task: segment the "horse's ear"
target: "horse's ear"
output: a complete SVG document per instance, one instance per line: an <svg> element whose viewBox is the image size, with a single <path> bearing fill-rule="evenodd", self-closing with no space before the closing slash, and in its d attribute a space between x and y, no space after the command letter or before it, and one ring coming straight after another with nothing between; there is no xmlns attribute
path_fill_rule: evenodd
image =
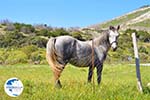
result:
<svg viewBox="0 0 150 100"><path fill-rule="evenodd" d="M118 31L120 29L120 25L118 25L117 28Z"/></svg>
<svg viewBox="0 0 150 100"><path fill-rule="evenodd" d="M109 26L109 29L112 30L115 28L113 26Z"/></svg>

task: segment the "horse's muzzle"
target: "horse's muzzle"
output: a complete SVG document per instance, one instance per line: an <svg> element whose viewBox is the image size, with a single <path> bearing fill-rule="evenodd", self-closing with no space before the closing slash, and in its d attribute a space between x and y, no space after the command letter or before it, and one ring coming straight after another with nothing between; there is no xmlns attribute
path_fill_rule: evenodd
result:
<svg viewBox="0 0 150 100"><path fill-rule="evenodd" d="M117 49L117 47L111 49L114 51L118 50Z"/></svg>
<svg viewBox="0 0 150 100"><path fill-rule="evenodd" d="M112 50L115 51L116 51L117 47L117 43L115 42L114 41L111 45Z"/></svg>

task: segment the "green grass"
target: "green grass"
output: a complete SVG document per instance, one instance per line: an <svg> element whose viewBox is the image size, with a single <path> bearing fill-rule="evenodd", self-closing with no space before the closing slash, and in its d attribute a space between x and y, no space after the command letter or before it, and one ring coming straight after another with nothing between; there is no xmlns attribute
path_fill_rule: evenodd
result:
<svg viewBox="0 0 150 100"><path fill-rule="evenodd" d="M88 69L86 68L78 68L71 66L73 65L68 65L63 72L61 78L60 77L63 87L60 89L54 88L53 84L53 80L52 73L48 65L39 65L21 64L17 64L19 65L14 65L0 66L0 100L150 100L150 87L146 87L147 83L149 83L150 81L150 67L141 67L142 82L143 82L144 89L144 93L142 94L137 91L136 82L135 68L134 66L124 65L105 65L104 67L101 85L99 86L97 85L96 80L96 72L94 77L95 79L95 93L93 93L93 85L91 84L87 84L87 77ZM23 82L24 86L24 90L22 94L18 97L14 98L8 96L4 91L4 87L3 87L6 80L12 77L17 77Z"/></svg>
<svg viewBox="0 0 150 100"><path fill-rule="evenodd" d="M148 28L150 27L150 19L146 19L148 20L145 20L141 22L139 22L135 24L131 25L132 26L140 26Z"/></svg>

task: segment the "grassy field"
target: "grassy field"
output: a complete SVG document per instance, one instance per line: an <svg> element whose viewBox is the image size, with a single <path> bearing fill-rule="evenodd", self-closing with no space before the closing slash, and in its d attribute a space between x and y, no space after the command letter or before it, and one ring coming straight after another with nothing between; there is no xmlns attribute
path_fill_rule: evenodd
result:
<svg viewBox="0 0 150 100"><path fill-rule="evenodd" d="M144 93L142 94L137 91L136 82L135 68L134 66L124 65L105 65L104 67L101 85L99 87L95 81L95 88L95 93L91 92L93 91L92 84L88 84L87 81L87 75L88 71L87 68L77 68L70 65L67 66L63 72L61 77L61 81L63 86L61 89L54 88L53 85L53 80L52 73L48 65L37 65L23 64L20 64L16 65L9 65L5 66L1 65L0 68L0 100L150 100L150 87L146 87L147 83L150 83L150 67L141 67L141 72L142 80L144 88ZM16 77L20 79L23 82L24 86L24 90L22 94L18 97L12 98L14 97L9 97L4 91L4 84L7 79L12 77ZM95 79L96 81L96 72L95 74Z"/></svg>

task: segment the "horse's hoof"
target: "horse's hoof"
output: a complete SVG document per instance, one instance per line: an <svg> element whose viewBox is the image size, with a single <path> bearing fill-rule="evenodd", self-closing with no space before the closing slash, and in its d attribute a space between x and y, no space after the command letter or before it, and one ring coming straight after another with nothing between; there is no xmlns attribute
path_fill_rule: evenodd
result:
<svg viewBox="0 0 150 100"><path fill-rule="evenodd" d="M62 88L62 86L60 80L58 80L57 82L56 80L55 87L58 88Z"/></svg>
<svg viewBox="0 0 150 100"><path fill-rule="evenodd" d="M55 87L58 88L62 88L62 85L60 84L55 84Z"/></svg>

